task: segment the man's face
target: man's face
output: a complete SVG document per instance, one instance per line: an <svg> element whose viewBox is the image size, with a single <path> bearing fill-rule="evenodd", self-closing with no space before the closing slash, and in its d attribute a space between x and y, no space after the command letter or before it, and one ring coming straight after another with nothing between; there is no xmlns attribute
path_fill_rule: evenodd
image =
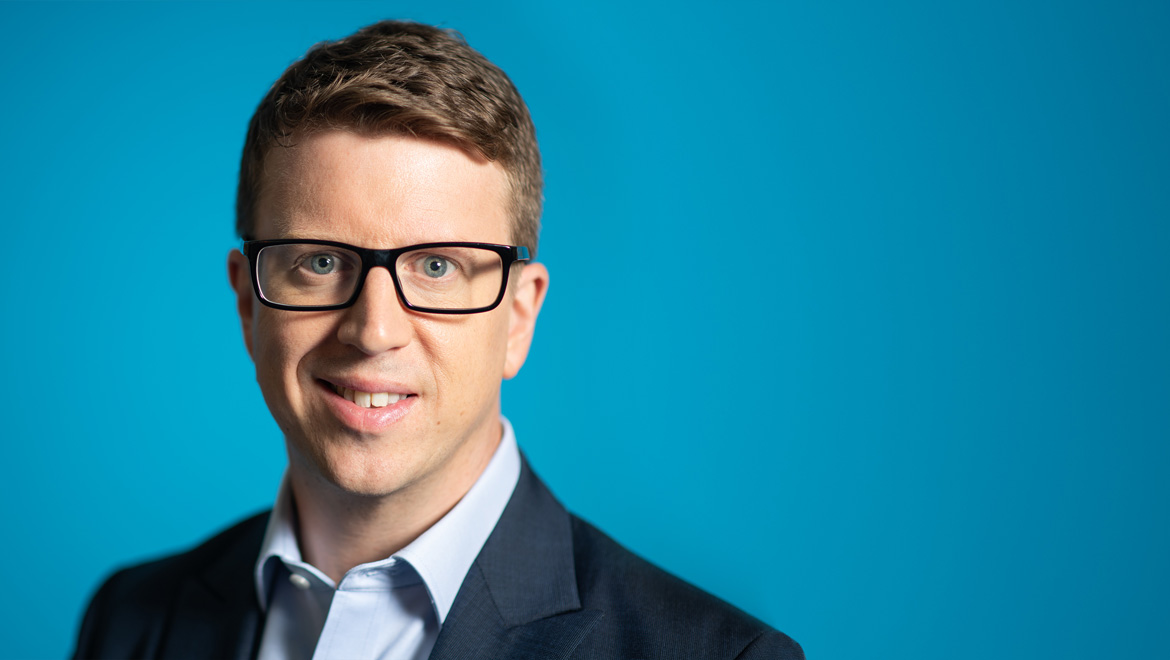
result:
<svg viewBox="0 0 1170 660"><path fill-rule="evenodd" d="M358 301L349 309L321 312L283 311L266 307L253 298L246 259L236 251L229 258L229 273L235 290L245 337L267 405L286 436L292 476L326 481L352 494L381 495L474 480L500 439L499 390L501 379L513 377L524 361L548 276L542 265L514 266L504 301L493 311L466 315L440 315L412 312L401 305L388 270L372 268ZM335 130L303 139L291 148L276 147L267 155L264 185L256 207L256 239L302 238L335 240L362 247L386 249L439 240L510 244L506 176L498 164L474 160L458 148L436 142L397 136L368 137ZM343 387L363 392L409 396L383 408L364 408L336 393Z"/></svg>

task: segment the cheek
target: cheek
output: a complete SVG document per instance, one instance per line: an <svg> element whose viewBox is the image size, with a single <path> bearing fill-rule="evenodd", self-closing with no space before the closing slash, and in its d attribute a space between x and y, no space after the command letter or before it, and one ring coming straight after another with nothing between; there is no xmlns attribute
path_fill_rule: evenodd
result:
<svg viewBox="0 0 1170 660"><path fill-rule="evenodd" d="M267 397L274 393L270 390L291 388L297 378L297 368L304 356L316 345L327 330L320 322L305 315L290 318L290 313L277 310L266 310L256 316L253 334L253 352L255 359L258 379Z"/></svg>
<svg viewBox="0 0 1170 660"><path fill-rule="evenodd" d="M484 392L493 393L497 391L502 380L507 338L506 317L492 313L467 318L464 323L433 323L417 334L434 372L435 380L446 388L448 395L481 398Z"/></svg>

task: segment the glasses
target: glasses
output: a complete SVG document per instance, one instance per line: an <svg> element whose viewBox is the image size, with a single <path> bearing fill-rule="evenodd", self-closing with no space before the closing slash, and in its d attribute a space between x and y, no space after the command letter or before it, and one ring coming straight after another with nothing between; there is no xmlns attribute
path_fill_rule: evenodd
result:
<svg viewBox="0 0 1170 660"><path fill-rule="evenodd" d="M352 306L358 299L370 268L383 267L389 271L400 299L405 306L414 311L443 314L470 314L492 310L502 302L512 264L530 259L527 247L468 242L428 243L387 250L367 249L333 241L298 239L244 241L242 250L249 260L253 287L259 299L267 306L282 310L319 311L340 309Z"/></svg>

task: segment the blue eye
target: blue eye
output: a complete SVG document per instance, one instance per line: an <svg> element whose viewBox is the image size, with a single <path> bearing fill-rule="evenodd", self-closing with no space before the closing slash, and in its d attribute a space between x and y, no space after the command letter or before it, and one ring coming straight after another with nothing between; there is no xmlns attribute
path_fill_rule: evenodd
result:
<svg viewBox="0 0 1170 660"><path fill-rule="evenodd" d="M453 265L447 260L441 257L431 256L423 260L423 270L426 275L433 278L437 278L442 277L449 273L453 269Z"/></svg>
<svg viewBox="0 0 1170 660"><path fill-rule="evenodd" d="M324 275L332 273L337 267L336 257L326 254L319 254L310 257L310 264L314 273Z"/></svg>

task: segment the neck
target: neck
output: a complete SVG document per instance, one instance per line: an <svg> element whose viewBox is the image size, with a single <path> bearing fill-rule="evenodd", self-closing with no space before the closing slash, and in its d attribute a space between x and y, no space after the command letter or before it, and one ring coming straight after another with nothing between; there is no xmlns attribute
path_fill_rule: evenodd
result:
<svg viewBox="0 0 1170 660"><path fill-rule="evenodd" d="M350 569L361 564L382 560L404 548L443 517L458 503L480 476L490 461L502 437L502 428L496 423L494 441L480 442L471 439L445 464L414 482L387 494L371 495L346 491L328 480L317 470L307 469L303 462L290 460L289 479L295 504L297 535L303 559L327 575L337 584Z"/></svg>

